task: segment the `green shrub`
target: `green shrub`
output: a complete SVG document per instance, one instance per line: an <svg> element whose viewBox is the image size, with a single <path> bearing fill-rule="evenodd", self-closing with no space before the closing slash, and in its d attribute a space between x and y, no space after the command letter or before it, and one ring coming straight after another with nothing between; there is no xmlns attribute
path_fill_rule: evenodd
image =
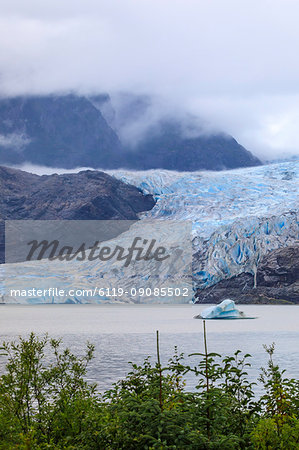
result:
<svg viewBox="0 0 299 450"><path fill-rule="evenodd" d="M75 356L67 349L63 349L60 341L30 334L29 338L3 344L2 354L6 360L6 371L0 378L0 449L65 449L100 449L107 450L122 449L126 450L151 449L293 449L298 448L299 433L298 416L298 381L285 378L283 373L273 361L274 346L265 349L269 355L268 367L262 370L260 380L263 384L263 394L259 400L254 395L254 383L249 382L247 369L250 365L250 355L236 351L233 356L221 356L207 351L206 336L204 353L193 353L198 362L191 367L186 358L175 349L174 355L163 368L160 362L158 334L157 339L157 362L153 363L147 357L141 365L131 364L131 372L102 395L98 393L95 386L85 382L88 365L93 357L94 347L88 343L84 357ZM185 374L193 374L197 381L194 392L185 391Z"/></svg>

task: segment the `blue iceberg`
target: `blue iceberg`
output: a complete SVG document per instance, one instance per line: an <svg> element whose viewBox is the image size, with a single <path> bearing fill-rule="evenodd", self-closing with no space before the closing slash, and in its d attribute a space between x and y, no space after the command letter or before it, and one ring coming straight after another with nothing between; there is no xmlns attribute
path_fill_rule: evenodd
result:
<svg viewBox="0 0 299 450"><path fill-rule="evenodd" d="M229 299L224 299L219 305L211 306L203 310L200 315L194 317L196 318L209 319L237 319L246 318L242 312L237 309L234 301Z"/></svg>

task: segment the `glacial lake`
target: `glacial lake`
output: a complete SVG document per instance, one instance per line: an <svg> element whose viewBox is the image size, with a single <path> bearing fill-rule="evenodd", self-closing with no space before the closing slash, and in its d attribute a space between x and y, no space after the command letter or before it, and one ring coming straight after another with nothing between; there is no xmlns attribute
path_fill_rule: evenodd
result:
<svg viewBox="0 0 299 450"><path fill-rule="evenodd" d="M160 330L160 350L162 362L166 362L173 353L174 346L186 355L196 352L203 352L203 321L192 318L208 305L50 305L0 305L0 340L15 340L19 336L27 336L32 331L39 335L47 333L52 337L61 337L64 344L77 354L82 354L87 340L96 345L95 358L88 371L88 379L98 383L99 390L110 388L112 383L123 377L130 369L128 361L140 363L150 354L155 362L156 358L156 330ZM286 376L299 378L299 306L287 305L237 305L248 316L257 316L254 320L206 320L208 347L209 351L228 355L239 349L252 355L249 375L251 379L256 377L261 366L266 366L268 359L262 344L269 345L275 341L276 347L274 359L282 368L286 369ZM195 379L187 378L187 388L193 389ZM5 363L4 358L0 356L0 371L3 372ZM197 362L194 356L191 361Z"/></svg>

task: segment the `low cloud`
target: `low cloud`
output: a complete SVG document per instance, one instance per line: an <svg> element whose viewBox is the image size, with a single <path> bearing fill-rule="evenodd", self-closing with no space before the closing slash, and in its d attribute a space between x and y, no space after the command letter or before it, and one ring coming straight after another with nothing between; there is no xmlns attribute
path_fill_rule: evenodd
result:
<svg viewBox="0 0 299 450"><path fill-rule="evenodd" d="M0 147L5 147L13 150L17 152L21 152L31 141L25 134L21 133L9 133L11 134L1 135L0 133Z"/></svg>

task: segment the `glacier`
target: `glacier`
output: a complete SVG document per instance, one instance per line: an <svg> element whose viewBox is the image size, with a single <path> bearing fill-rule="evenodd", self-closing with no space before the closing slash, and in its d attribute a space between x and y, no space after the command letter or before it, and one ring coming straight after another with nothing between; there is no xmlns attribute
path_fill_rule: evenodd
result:
<svg viewBox="0 0 299 450"><path fill-rule="evenodd" d="M299 159L256 167L217 172L204 171L194 172L178 172L163 170L135 171L121 170L106 171L111 175L138 188L143 192L154 196L156 203L152 210L140 214L140 221L145 227L154 220L173 221L192 221L192 239L193 257L192 268L194 288L205 288L213 285L222 280L244 272L255 274L259 263L263 256L272 250L298 243L299 236L298 215ZM14 264L7 264L0 269L5 275L5 284L13 286L19 279L28 287L34 278L44 279L44 284L49 285L55 280L55 286L89 286L96 281L101 269L98 263L88 262L66 267L61 261L50 265L39 262L38 266L35 262ZM108 267L106 271L106 280L112 288L117 283L127 287L131 281L125 277L120 267ZM55 302L60 300L54 298L44 298L43 302ZM5 289L2 287L2 298L6 301ZM93 301L99 302L108 300L100 297ZM146 276L151 276L149 266ZM144 284L146 277L139 283ZM24 304L30 300L23 299Z"/></svg>
<svg viewBox="0 0 299 450"><path fill-rule="evenodd" d="M165 220L193 220L193 267L194 281L197 288L206 288L222 280L244 272L255 274L259 262L269 251L297 243L299 236L298 217L299 195L299 159L291 161L271 164L257 167L217 172L205 171L188 173L154 170L145 172L113 171L112 175L139 188L145 193L150 193L156 198L156 204L152 210L141 214L142 220L157 218Z"/></svg>

